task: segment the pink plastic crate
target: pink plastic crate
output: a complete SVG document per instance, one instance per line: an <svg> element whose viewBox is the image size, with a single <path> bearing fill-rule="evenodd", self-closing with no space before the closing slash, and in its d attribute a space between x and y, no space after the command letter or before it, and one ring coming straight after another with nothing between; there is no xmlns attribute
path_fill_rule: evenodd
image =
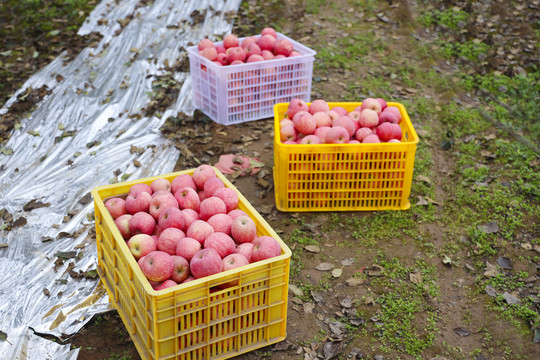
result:
<svg viewBox="0 0 540 360"><path fill-rule="evenodd" d="M273 107L275 103L289 102L296 97L310 102L313 65L316 52L278 32L278 39L288 39L301 55L297 56L274 60L268 60L247 64L220 66L199 55L197 46L187 47L190 65L193 101L194 105L215 122L226 125L273 117ZM222 42L216 42L216 46L222 45ZM239 38L240 42L245 38Z"/></svg>

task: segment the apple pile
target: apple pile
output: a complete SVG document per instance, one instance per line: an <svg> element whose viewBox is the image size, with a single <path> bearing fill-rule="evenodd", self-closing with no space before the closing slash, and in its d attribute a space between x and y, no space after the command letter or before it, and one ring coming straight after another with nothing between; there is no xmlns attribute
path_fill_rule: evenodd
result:
<svg viewBox="0 0 540 360"><path fill-rule="evenodd" d="M379 143L383 142L394 143L401 142L402 132L400 125L402 118L398 107L392 106L387 106L387 102L381 98L366 98L360 105L350 112L342 107L337 106L330 109L329 105L325 100L319 99L315 100L309 105L301 99L293 99L289 104L285 118L280 121L280 139L285 144L340 144Z"/></svg>
<svg viewBox="0 0 540 360"><path fill-rule="evenodd" d="M154 180L150 185L139 183L130 187L127 198L115 197L106 200L105 205L115 222L131 253L137 261L143 273L155 290L159 290L280 255L281 247L277 240L269 236L258 236L255 222L247 213L237 207L239 200L236 190L226 187L210 165L201 165L191 174L182 174L174 178L171 182L163 178ZM229 283L225 286L236 285Z"/></svg>
<svg viewBox="0 0 540 360"><path fill-rule="evenodd" d="M233 34L226 35L223 40L223 45L216 46L214 42L209 39L203 39L198 44L199 54L211 61L220 66L233 65L297 56L301 55L299 52L294 50L294 46L288 39L277 39L277 33L273 28L267 27L262 30L260 36L252 36L244 38L241 42L237 36Z"/></svg>

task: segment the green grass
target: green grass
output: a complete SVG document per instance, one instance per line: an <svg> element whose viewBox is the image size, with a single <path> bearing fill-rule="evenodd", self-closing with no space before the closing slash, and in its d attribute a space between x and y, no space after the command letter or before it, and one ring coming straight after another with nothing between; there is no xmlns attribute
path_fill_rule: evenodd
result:
<svg viewBox="0 0 540 360"><path fill-rule="evenodd" d="M432 346L438 331L436 323L440 319L435 310L426 299L439 296L439 289L436 283L436 270L434 266L428 264L422 259L417 260L411 265L407 266L398 258L386 259L380 252L377 257L376 263L384 268L383 276L371 278L371 286L379 296L374 299L379 306L378 321L374 323L373 335L381 342L379 348L383 351L389 352L393 350L419 358L422 352ZM421 273L421 280L418 284L409 280L410 273ZM365 309L361 308L360 313Z"/></svg>
<svg viewBox="0 0 540 360"><path fill-rule="evenodd" d="M424 27L431 27L437 25L441 25L451 30L457 31L459 28L460 23L466 23L470 15L464 11L460 10L446 9L442 11L436 10L426 11L421 14L418 20Z"/></svg>

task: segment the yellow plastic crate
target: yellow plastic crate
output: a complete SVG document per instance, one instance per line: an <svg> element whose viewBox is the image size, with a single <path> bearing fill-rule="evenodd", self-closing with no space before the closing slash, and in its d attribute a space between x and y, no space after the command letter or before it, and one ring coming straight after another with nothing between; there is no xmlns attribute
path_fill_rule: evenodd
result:
<svg viewBox="0 0 540 360"><path fill-rule="evenodd" d="M193 173L194 169L165 175L98 187L91 191L94 199L98 264L98 274L110 298L121 317L142 359L225 359L284 340L286 336L287 299L291 251L270 226L228 180L214 167L218 176L227 187L235 189L239 196L238 208L246 212L256 223L258 236L266 235L274 238L281 244L282 252L280 256L258 262L159 291L153 289L138 266L104 204L109 197L127 194L131 186L138 183L149 183L158 178L165 178L170 181L180 174ZM220 290L218 285L237 280L239 285Z"/></svg>
<svg viewBox="0 0 540 360"><path fill-rule="evenodd" d="M280 140L279 123L284 117L289 103L279 103L274 106L274 180L276 207L281 211L351 211L384 210L404 210L410 207L409 199L417 144L419 140L404 106L400 103L391 102L387 105L399 107L402 117L401 126L403 133L402 143L352 144L285 144ZM343 103L329 103L330 108L340 106L351 112L362 103Z"/></svg>

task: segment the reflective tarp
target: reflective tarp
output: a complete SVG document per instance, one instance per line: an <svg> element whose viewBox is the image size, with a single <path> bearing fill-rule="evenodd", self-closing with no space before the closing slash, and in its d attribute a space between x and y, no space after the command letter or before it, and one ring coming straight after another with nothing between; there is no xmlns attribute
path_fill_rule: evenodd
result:
<svg viewBox="0 0 540 360"><path fill-rule="evenodd" d="M64 53L30 78L0 111L0 115L5 113L25 89L46 86L53 92L43 98L4 147L13 151L11 155L0 154L0 211L13 217L8 228L8 216L0 216L0 307L0 334L7 334L7 339L0 338L0 353L3 359L76 359L78 350L39 337L34 333L67 336L74 334L95 314L110 310L107 296L95 275L97 262L94 238L93 202L89 193L95 187L117 181L147 177L171 172L180 154L160 133L159 128L166 118L179 112L192 113L190 73L177 72L172 75L180 86L178 100L162 114L146 116L144 110L152 99L153 92L152 81L165 73L165 64L172 64L186 56L183 48L204 38L231 32L232 26L230 15L238 10L240 0L200 1L156 0L152 2L128 0L100 2L78 32L80 36L97 31L103 36L95 48L85 48L72 61L66 62Z"/></svg>

